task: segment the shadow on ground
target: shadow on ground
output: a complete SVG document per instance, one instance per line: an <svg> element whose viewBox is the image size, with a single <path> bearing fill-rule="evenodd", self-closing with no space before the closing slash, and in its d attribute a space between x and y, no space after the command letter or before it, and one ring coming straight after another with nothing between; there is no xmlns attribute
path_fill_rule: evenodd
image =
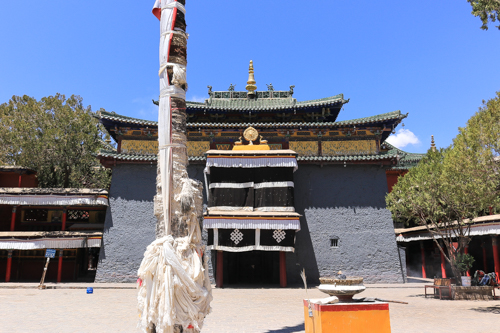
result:
<svg viewBox="0 0 500 333"><path fill-rule="evenodd" d="M487 313L500 314L500 305L496 305L498 306L487 307L471 308L470 310L476 311L478 312Z"/></svg>
<svg viewBox="0 0 500 333"><path fill-rule="evenodd" d="M220 289L253 289L251 290L260 289L285 289L283 290L290 289L304 289L304 285L302 284L288 284L286 288L282 288L277 284L225 284L223 288ZM313 289L320 285L308 285L308 289Z"/></svg>
<svg viewBox="0 0 500 333"><path fill-rule="evenodd" d="M291 327L284 327L280 329L274 330L270 330L264 333L287 333L300 332L305 330L305 326L304 323Z"/></svg>

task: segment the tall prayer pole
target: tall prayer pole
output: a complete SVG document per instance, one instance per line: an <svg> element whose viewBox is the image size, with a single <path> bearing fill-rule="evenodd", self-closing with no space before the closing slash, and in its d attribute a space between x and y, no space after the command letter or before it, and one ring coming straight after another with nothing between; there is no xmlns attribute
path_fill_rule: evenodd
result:
<svg viewBox="0 0 500 333"><path fill-rule="evenodd" d="M155 199L155 214L158 218L157 229L157 238L171 233L174 237L187 236L187 229L182 217L183 208L179 206L180 202L174 198L180 194L185 183L190 181L187 174L186 123L186 111L185 92L187 88L186 75L187 39L185 17L185 0L157 0L154 7L153 12L160 21L160 68L159 72L160 82L159 121L158 127L159 155L157 187L157 195Z"/></svg>
<svg viewBox="0 0 500 333"><path fill-rule="evenodd" d="M140 327L144 333L200 332L205 316L210 312L211 290L208 274L207 260L203 260L204 248L201 243L202 203L202 183L188 178L187 169L188 160L186 144L186 110L185 93L187 89L186 74L187 39L185 17L185 0L156 0L152 13L160 20L160 67L159 71L160 87L158 130L159 150L158 161L157 194L154 201L157 220L156 234L157 238L147 249L138 272L139 278L139 301Z"/></svg>

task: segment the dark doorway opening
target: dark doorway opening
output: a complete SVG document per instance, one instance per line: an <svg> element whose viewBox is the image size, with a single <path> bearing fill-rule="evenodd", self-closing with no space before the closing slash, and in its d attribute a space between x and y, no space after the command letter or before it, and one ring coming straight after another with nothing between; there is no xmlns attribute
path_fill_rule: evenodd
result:
<svg viewBox="0 0 500 333"><path fill-rule="evenodd" d="M230 285L239 284L253 284L266 285L279 284L279 252L261 251L251 251L247 252L224 252L224 284Z"/></svg>

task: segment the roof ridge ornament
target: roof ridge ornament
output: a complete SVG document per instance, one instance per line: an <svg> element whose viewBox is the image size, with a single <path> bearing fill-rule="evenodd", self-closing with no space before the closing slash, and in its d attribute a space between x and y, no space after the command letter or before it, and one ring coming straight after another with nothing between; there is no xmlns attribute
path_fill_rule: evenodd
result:
<svg viewBox="0 0 500 333"><path fill-rule="evenodd" d="M248 97L250 98L254 98L256 97L255 90L257 90L256 82L254 76L254 71L253 62L254 61L250 60L249 71L249 78L247 82L246 90L248 91Z"/></svg>
<svg viewBox="0 0 500 333"><path fill-rule="evenodd" d="M434 152L436 152L436 147L434 139L434 137L435 136L431 135L431 150Z"/></svg>
<svg viewBox="0 0 500 333"><path fill-rule="evenodd" d="M254 128L250 126L243 133L243 138L250 143L244 145L241 135L238 142L234 142L233 150L270 150L267 140L264 140L263 136L259 135L258 131ZM253 141L259 140L259 144L254 144ZM260 136L260 140L257 139L259 139Z"/></svg>

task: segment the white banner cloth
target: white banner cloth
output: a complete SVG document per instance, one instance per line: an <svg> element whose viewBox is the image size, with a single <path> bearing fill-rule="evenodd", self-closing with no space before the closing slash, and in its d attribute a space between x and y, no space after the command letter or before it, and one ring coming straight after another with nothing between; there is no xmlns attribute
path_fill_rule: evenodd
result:
<svg viewBox="0 0 500 333"><path fill-rule="evenodd" d="M77 238L45 238L25 240L25 239L5 239L0 240L0 249L5 250L33 250L50 248L59 249L91 248L100 247L101 245L101 238L88 238L81 237Z"/></svg>
<svg viewBox="0 0 500 333"><path fill-rule="evenodd" d="M0 194L0 205L20 205L57 206L71 206L75 205L96 206L108 206L108 199L103 197L89 196L68 196L46 195L4 195Z"/></svg>
<svg viewBox="0 0 500 333"><path fill-rule="evenodd" d="M288 220L283 219L279 220L275 219L220 219L214 218L212 219L204 219L203 226L204 229L263 229L272 230L276 229L291 230L300 230L300 221L296 219L292 219Z"/></svg>

